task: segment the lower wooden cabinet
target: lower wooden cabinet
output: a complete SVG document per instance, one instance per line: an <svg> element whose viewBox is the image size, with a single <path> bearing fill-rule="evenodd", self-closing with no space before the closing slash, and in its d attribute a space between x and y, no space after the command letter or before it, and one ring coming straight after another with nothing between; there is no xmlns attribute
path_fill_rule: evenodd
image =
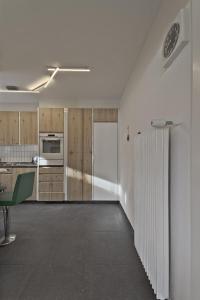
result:
<svg viewBox="0 0 200 300"><path fill-rule="evenodd" d="M63 193L56 193L40 192L39 195L39 200L42 201L64 201L65 197L65 194Z"/></svg>
<svg viewBox="0 0 200 300"><path fill-rule="evenodd" d="M17 180L17 176L20 174L31 172L35 172L35 178L34 182L33 193L31 197L26 200L36 200L37 198L37 168L25 168L21 167L19 168L9 168L7 173L1 173L0 176L0 183L4 186L6 187L6 192L11 192L14 190L16 181Z"/></svg>
<svg viewBox="0 0 200 300"><path fill-rule="evenodd" d="M65 200L64 187L64 168L62 167L40 167L39 174L39 200L42 201L63 201Z"/></svg>
<svg viewBox="0 0 200 300"><path fill-rule="evenodd" d="M13 179L12 170L9 170L11 171L7 171L10 173L1 173L0 176L0 181L1 185L5 188L5 192L12 192L12 181Z"/></svg>

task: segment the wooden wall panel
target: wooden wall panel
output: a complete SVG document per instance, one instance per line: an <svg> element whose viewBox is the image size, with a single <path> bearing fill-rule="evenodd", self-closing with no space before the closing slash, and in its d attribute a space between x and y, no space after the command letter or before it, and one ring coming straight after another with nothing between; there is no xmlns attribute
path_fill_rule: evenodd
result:
<svg viewBox="0 0 200 300"><path fill-rule="evenodd" d="M93 112L93 122L118 122L118 109L94 109Z"/></svg>

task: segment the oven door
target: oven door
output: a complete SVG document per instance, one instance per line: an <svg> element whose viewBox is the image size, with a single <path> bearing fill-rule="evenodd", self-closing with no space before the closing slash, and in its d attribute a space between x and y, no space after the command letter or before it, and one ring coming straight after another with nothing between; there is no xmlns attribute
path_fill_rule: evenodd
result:
<svg viewBox="0 0 200 300"><path fill-rule="evenodd" d="M49 137L40 137L40 157L46 159L55 159L59 160L63 159L64 156L63 151L63 138Z"/></svg>

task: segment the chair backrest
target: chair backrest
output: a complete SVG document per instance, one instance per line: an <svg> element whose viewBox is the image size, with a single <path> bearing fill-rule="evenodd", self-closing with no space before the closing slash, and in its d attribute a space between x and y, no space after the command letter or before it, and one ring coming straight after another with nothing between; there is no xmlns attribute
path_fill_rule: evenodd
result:
<svg viewBox="0 0 200 300"><path fill-rule="evenodd" d="M12 201L16 204L17 204L25 200L31 196L33 191L34 181L35 173L33 172L28 172L30 173L26 173L18 175L17 178L13 194Z"/></svg>

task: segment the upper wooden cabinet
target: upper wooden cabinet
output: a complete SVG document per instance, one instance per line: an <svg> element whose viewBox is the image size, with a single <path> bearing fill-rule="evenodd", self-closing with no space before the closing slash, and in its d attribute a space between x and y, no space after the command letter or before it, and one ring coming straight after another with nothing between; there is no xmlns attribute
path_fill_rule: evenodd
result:
<svg viewBox="0 0 200 300"><path fill-rule="evenodd" d="M109 109L105 108L107 109L94 109L93 112L93 121L96 122L118 122L118 109Z"/></svg>
<svg viewBox="0 0 200 300"><path fill-rule="evenodd" d="M37 144L38 142L38 128L37 123L38 125L37 118L37 112L21 112L20 115L20 144Z"/></svg>
<svg viewBox="0 0 200 300"><path fill-rule="evenodd" d="M0 144L2 145L6 145L19 144L19 113L17 112L0 112Z"/></svg>
<svg viewBox="0 0 200 300"><path fill-rule="evenodd" d="M10 112L2 111L4 112L0 112L0 145L4 145L31 144L37 144L38 142L37 116L37 112Z"/></svg>
<svg viewBox="0 0 200 300"><path fill-rule="evenodd" d="M39 113L39 131L42 132L47 132L63 133L64 131L64 109L60 108L40 108Z"/></svg>

